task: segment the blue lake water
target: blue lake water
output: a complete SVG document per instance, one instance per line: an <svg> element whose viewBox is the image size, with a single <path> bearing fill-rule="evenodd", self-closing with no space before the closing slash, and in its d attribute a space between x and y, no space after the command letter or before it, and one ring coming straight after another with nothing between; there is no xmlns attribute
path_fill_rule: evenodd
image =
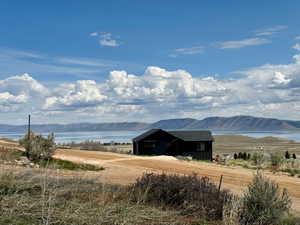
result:
<svg viewBox="0 0 300 225"><path fill-rule="evenodd" d="M92 132L59 132L55 133L55 140L57 143L78 142L89 140L97 141L101 141L102 143L117 142L131 142L132 139L145 131L94 131ZM270 136L283 138L300 142L300 132L292 131L265 132L261 132L239 131L211 131L215 134L237 134L260 138L263 137ZM0 137L4 137L14 139L16 140L25 134L21 133L5 132L0 132ZM45 135L47 134L42 134Z"/></svg>

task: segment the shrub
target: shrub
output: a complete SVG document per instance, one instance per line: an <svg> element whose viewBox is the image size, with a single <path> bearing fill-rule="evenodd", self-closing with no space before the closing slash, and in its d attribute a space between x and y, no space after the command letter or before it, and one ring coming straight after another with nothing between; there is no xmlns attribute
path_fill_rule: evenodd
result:
<svg viewBox="0 0 300 225"><path fill-rule="evenodd" d="M156 174L149 173L151 174L145 174L140 178L131 187L133 194L133 200L139 202L148 203L182 211L183 215L197 215L211 220L218 219L222 219L223 215L223 207L227 202L231 200L232 195L226 190L219 191L215 184L211 183L207 177L202 177L200 178L195 175L185 176L176 175Z"/></svg>
<svg viewBox="0 0 300 225"><path fill-rule="evenodd" d="M250 160L251 158L251 154L249 152L247 155L247 160Z"/></svg>
<svg viewBox="0 0 300 225"><path fill-rule="evenodd" d="M259 172L254 176L252 183L248 187L248 189L242 198L241 208L239 214L239 221L241 225L277 225L280 221L284 214L290 209L291 201L285 189L282 193L280 193L278 185L266 178Z"/></svg>
<svg viewBox="0 0 300 225"><path fill-rule="evenodd" d="M285 157L286 159L290 159L290 154L287 150L285 153Z"/></svg>
<svg viewBox="0 0 300 225"><path fill-rule="evenodd" d="M282 218L280 222L280 225L299 225L300 223L300 217L299 217L295 215L291 214L292 215L288 215Z"/></svg>
<svg viewBox="0 0 300 225"><path fill-rule="evenodd" d="M247 153L245 151L242 156L243 159L246 160L247 160Z"/></svg>
<svg viewBox="0 0 300 225"><path fill-rule="evenodd" d="M47 136L48 137L44 137L41 135L36 135L32 132L30 133L30 137L29 139L28 134L22 137L19 141L20 145L22 145L25 149L25 153L28 159L32 161L47 160L51 159L53 154L54 154L56 147L55 149L54 135L53 133Z"/></svg>
<svg viewBox="0 0 300 225"><path fill-rule="evenodd" d="M80 170L95 171L99 171L104 170L104 167L98 167L93 165L87 164L77 164L69 161L53 159L49 159L51 160L41 160L37 162L38 165L45 168L56 169L75 170Z"/></svg>
<svg viewBox="0 0 300 225"><path fill-rule="evenodd" d="M297 157L295 153L293 153L292 157L294 158L292 159L297 159Z"/></svg>
<svg viewBox="0 0 300 225"><path fill-rule="evenodd" d="M241 159L243 158L243 153L241 152L238 153L238 158Z"/></svg>
<svg viewBox="0 0 300 225"><path fill-rule="evenodd" d="M238 156L235 152L234 154L234 158L235 160L239 157Z"/></svg>
<svg viewBox="0 0 300 225"><path fill-rule="evenodd" d="M283 169L282 172L290 173L289 174L290 176L294 176L298 174L300 174L300 170L299 169L291 168L285 168L287 169Z"/></svg>
<svg viewBox="0 0 300 225"><path fill-rule="evenodd" d="M283 158L281 154L279 153L271 153L270 158L272 167L277 170L279 169L283 162Z"/></svg>
<svg viewBox="0 0 300 225"><path fill-rule="evenodd" d="M263 152L254 152L252 158L254 164L259 167L262 167L263 163L264 163L265 159Z"/></svg>

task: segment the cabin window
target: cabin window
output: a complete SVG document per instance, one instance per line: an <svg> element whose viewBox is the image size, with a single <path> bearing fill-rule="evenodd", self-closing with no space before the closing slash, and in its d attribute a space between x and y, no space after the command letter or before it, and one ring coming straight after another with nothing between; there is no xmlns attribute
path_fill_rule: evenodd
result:
<svg viewBox="0 0 300 225"><path fill-rule="evenodd" d="M156 141L154 140L148 140L144 141L144 148L151 149L155 148L156 146Z"/></svg>
<svg viewBox="0 0 300 225"><path fill-rule="evenodd" d="M205 151L205 144L203 143L197 143L196 150L197 151Z"/></svg>

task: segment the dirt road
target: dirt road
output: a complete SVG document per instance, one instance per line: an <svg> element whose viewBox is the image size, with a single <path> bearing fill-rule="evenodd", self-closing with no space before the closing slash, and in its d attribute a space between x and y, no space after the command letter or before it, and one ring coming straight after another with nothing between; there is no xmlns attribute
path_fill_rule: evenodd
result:
<svg viewBox="0 0 300 225"><path fill-rule="evenodd" d="M127 184L134 182L141 175L146 172L165 173L174 173L186 175L195 173L201 176L207 176L214 182L218 183L221 175L223 175L223 188L229 189L235 193L240 194L251 181L255 171L238 167L231 167L218 165L213 163L201 162L189 162L176 160L172 157L163 156L147 157L135 156L105 152L86 151L76 150L58 150L55 156L56 158L68 160L78 163L86 163L105 167L105 171L101 171L99 179L104 183ZM279 184L280 188L286 188L293 201L292 208L300 213L300 179L295 177L290 177L286 175L277 175L269 172L264 173L272 180Z"/></svg>

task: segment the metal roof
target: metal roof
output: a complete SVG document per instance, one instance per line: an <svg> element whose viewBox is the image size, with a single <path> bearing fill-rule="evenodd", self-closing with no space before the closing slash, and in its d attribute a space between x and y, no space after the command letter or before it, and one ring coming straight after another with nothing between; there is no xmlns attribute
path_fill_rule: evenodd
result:
<svg viewBox="0 0 300 225"><path fill-rule="evenodd" d="M152 129L134 138L133 141L139 141L148 136L156 132L161 131L165 132L175 137L184 141L214 141L211 131L205 130L183 130L167 131L160 129Z"/></svg>
<svg viewBox="0 0 300 225"><path fill-rule="evenodd" d="M185 141L214 141L214 139L211 132L207 130L177 130L175 131L165 131L168 133L176 137Z"/></svg>

